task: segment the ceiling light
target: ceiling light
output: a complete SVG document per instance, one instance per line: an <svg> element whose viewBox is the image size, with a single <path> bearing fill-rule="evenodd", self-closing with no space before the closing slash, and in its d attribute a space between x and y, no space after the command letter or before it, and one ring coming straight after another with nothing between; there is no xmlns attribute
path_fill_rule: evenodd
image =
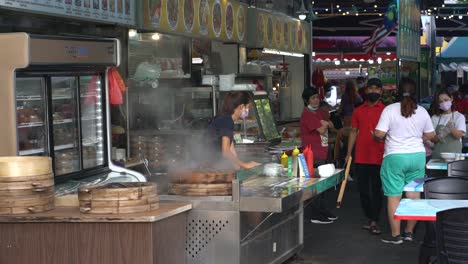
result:
<svg viewBox="0 0 468 264"><path fill-rule="evenodd" d="M346 14L349 14L349 11L347 11Z"/></svg>
<svg viewBox="0 0 468 264"><path fill-rule="evenodd" d="M442 7L445 7L445 4L442 4Z"/></svg>
<svg viewBox="0 0 468 264"><path fill-rule="evenodd" d="M262 53L267 54L271 54L280 55L296 57L304 57L304 54L300 53L290 52L286 52L273 49L269 49L265 48L262 51Z"/></svg>
<svg viewBox="0 0 468 264"><path fill-rule="evenodd" d="M309 11L305 9L304 2L301 0L301 6L299 10L299 11L295 12L297 13L300 20L305 20Z"/></svg>
<svg viewBox="0 0 468 264"><path fill-rule="evenodd" d="M356 13L356 16L359 16L359 13Z"/></svg>
<svg viewBox="0 0 468 264"><path fill-rule="evenodd" d="M436 19L440 18L438 17L440 16L436 16Z"/></svg>
<svg viewBox="0 0 468 264"><path fill-rule="evenodd" d="M379 16L382 16L381 12L380 14L379 12Z"/></svg>
<svg viewBox="0 0 468 264"><path fill-rule="evenodd" d="M442 18L445 20L448 18L446 17Z"/></svg>
<svg viewBox="0 0 468 264"><path fill-rule="evenodd" d="M336 60L335 59L334 64L338 66L339 65L341 64L340 60Z"/></svg>
<svg viewBox="0 0 468 264"><path fill-rule="evenodd" d="M345 75L350 75L350 71L345 71Z"/></svg>
<svg viewBox="0 0 468 264"><path fill-rule="evenodd" d="M341 12L343 10L340 9L337 11Z"/></svg>
<svg viewBox="0 0 468 264"><path fill-rule="evenodd" d="M157 33L154 34L150 37L154 40L159 40L160 39L160 35Z"/></svg>
<svg viewBox="0 0 468 264"><path fill-rule="evenodd" d="M336 8L340 8L340 5L336 5Z"/></svg>
<svg viewBox="0 0 468 264"><path fill-rule="evenodd" d="M330 10L327 8L324 10L327 12Z"/></svg>
<svg viewBox="0 0 468 264"><path fill-rule="evenodd" d="M437 10L437 7L432 8L435 10Z"/></svg>
<svg viewBox="0 0 468 264"><path fill-rule="evenodd" d="M387 52L386 55L391 55L391 52Z"/></svg>
<svg viewBox="0 0 468 264"><path fill-rule="evenodd" d="M378 64L381 64L382 63L382 59L380 56L377 60Z"/></svg>
<svg viewBox="0 0 468 264"><path fill-rule="evenodd" d="M201 58L192 58L192 64L202 64L203 63L203 59Z"/></svg>
<svg viewBox="0 0 468 264"><path fill-rule="evenodd" d="M317 55L316 54L315 52L312 52L312 55L313 57Z"/></svg>
<svg viewBox="0 0 468 264"><path fill-rule="evenodd" d="M367 9L364 9L364 12L367 12Z"/></svg>
<svg viewBox="0 0 468 264"><path fill-rule="evenodd" d="M379 6L375 5L374 4L374 8L377 8Z"/></svg>
<svg viewBox="0 0 468 264"><path fill-rule="evenodd" d="M343 12L343 16L347 15L345 14L347 13Z"/></svg>
<svg viewBox="0 0 468 264"><path fill-rule="evenodd" d="M316 15L318 15L318 12L315 12Z"/></svg>
<svg viewBox="0 0 468 264"><path fill-rule="evenodd" d="M136 36L137 35L137 31L134 29L130 29L128 33L129 37L131 37L131 38Z"/></svg>
<svg viewBox="0 0 468 264"><path fill-rule="evenodd" d="M368 61L369 64L373 64L374 62L374 60L370 59Z"/></svg>
<svg viewBox="0 0 468 264"><path fill-rule="evenodd" d="M464 18L460 15L457 17L460 19Z"/></svg>

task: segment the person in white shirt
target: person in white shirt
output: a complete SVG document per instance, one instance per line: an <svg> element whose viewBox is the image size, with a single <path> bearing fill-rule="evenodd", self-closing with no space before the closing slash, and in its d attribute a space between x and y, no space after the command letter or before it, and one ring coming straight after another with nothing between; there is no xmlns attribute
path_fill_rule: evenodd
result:
<svg viewBox="0 0 468 264"><path fill-rule="evenodd" d="M432 155L432 159L440 159L441 157L440 153L449 152L461 153L462 149L462 143L461 138L465 135L466 131L465 116L457 111L454 111L453 98L451 94L446 90L441 90L435 94L435 101L433 105L433 112L432 123L435 129L436 135L432 140L434 144Z"/></svg>
<svg viewBox="0 0 468 264"><path fill-rule="evenodd" d="M388 216L392 233L381 240L386 243L400 244L404 241L413 241L413 232L417 221L408 221L403 234L400 233L400 220L395 220L394 215L402 197L403 189L405 185L417 178L425 177L425 149L423 143L423 138L432 139L435 135L433 126L429 115L425 109L417 105L415 97L416 91L416 84L413 80L404 78L399 85L401 102L392 104L386 107L382 113L374 134L375 140L385 140L384 157L381 169L381 176L384 195L387 196L387 202ZM416 192L406 192L406 198L416 199L420 199L420 193Z"/></svg>

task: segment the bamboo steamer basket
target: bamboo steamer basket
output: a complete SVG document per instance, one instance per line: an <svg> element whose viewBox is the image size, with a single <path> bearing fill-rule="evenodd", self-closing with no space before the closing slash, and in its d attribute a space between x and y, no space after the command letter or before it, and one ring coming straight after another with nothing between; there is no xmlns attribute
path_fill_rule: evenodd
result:
<svg viewBox="0 0 468 264"><path fill-rule="evenodd" d="M52 171L52 165L51 158L47 157L37 157L31 156L29 157L0 157L0 214L17 214L36 213L54 209L54 179Z"/></svg>
<svg viewBox="0 0 468 264"><path fill-rule="evenodd" d="M15 177L34 176L48 174L52 174L52 163L50 157L43 157L35 156L21 157L0 157L0 177Z"/></svg>
<svg viewBox="0 0 468 264"><path fill-rule="evenodd" d="M157 191L157 184L148 182L130 182L128 183L113 183L101 185L86 186L79 188L78 195L80 210L82 213L99 214L114 214L139 213L159 209L159 197Z"/></svg>
<svg viewBox="0 0 468 264"><path fill-rule="evenodd" d="M169 193L177 195L196 196L206 196L210 195L215 196L219 196L232 195L232 183L207 184L203 184L199 183L193 184L186 184L170 183L169 186Z"/></svg>

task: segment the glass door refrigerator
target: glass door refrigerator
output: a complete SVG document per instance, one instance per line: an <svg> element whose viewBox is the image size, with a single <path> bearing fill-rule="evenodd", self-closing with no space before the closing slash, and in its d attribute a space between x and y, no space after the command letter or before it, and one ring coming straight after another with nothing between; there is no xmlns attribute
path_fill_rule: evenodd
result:
<svg viewBox="0 0 468 264"><path fill-rule="evenodd" d="M22 33L12 33L10 34L0 34L0 44L7 49L0 51L0 56L7 58L0 70L0 78L7 80L6 85L0 88L0 110L7 114L4 127L0 133L0 155L7 156L48 156L52 157L56 183L72 180L77 181L84 178L93 178L93 182L100 182L112 178L128 181L146 181L142 175L113 165L110 159L109 120L107 85L107 71L109 67L119 65L119 45L116 39L77 39L30 35Z"/></svg>

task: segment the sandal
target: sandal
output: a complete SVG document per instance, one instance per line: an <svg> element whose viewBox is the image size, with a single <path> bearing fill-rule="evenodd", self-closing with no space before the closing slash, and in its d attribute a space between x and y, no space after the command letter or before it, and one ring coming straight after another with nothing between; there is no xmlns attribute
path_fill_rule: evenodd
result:
<svg viewBox="0 0 468 264"><path fill-rule="evenodd" d="M380 228L376 225L370 225L368 230L369 230L370 233L376 235L380 235L381 233L381 232Z"/></svg>

